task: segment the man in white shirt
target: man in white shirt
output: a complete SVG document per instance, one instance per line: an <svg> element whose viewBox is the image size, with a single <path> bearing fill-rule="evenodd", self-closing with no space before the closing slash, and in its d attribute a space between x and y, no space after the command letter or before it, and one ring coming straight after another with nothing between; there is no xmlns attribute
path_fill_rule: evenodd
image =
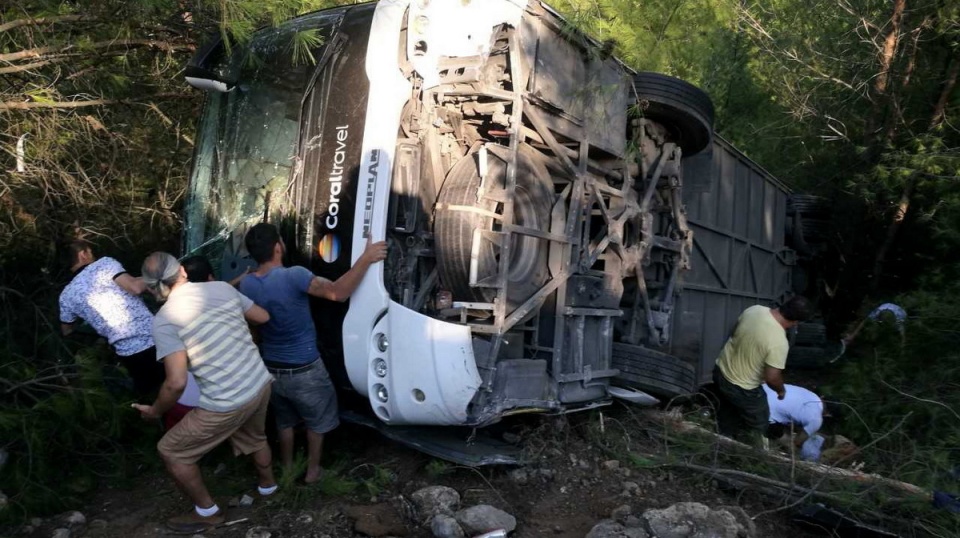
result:
<svg viewBox="0 0 960 538"><path fill-rule="evenodd" d="M793 385L784 385L787 394L780 400L776 392L764 383L763 388L770 408L769 423L780 427L770 428L771 432L782 431L786 428L788 434L794 425L799 429L793 437L793 444L800 449L800 458L809 461L815 461L819 460L821 448L824 442L824 438L816 433L822 428L825 407L821 398L811 391L805 388Z"/></svg>
<svg viewBox="0 0 960 538"><path fill-rule="evenodd" d="M66 336L74 332L74 323L84 320L101 336L106 339L133 380L135 392L145 396L156 390L164 380L164 370L162 365L156 362L152 329L153 316L139 296L146 288L141 278L131 276L116 259L108 257L97 258L94 254L90 243L82 240L75 240L68 245L69 262L73 277L59 297L60 317L62 334Z"/></svg>

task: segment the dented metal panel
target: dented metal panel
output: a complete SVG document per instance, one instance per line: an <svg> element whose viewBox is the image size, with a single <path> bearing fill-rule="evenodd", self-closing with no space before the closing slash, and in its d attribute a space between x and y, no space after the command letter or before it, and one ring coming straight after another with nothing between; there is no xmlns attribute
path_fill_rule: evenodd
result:
<svg viewBox="0 0 960 538"><path fill-rule="evenodd" d="M697 364L700 383L708 383L715 360L741 312L753 304L772 305L782 300L791 290L791 277L794 260L793 253L785 247L787 187L720 137L716 136L712 151L687 159L684 164L684 200L691 228L694 232L694 246L691 258L691 270L684 275L674 323L673 353Z"/></svg>

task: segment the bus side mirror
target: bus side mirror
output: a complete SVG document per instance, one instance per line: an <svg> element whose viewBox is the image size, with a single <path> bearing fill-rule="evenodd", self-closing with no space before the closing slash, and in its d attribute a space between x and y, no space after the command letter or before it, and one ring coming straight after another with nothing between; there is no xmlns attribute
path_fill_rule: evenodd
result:
<svg viewBox="0 0 960 538"><path fill-rule="evenodd" d="M232 91L237 84L233 81L211 69L212 65L223 57L225 53L225 49L222 37L217 36L198 50L188 63L184 73L187 83L198 89L206 91L214 91L223 93Z"/></svg>

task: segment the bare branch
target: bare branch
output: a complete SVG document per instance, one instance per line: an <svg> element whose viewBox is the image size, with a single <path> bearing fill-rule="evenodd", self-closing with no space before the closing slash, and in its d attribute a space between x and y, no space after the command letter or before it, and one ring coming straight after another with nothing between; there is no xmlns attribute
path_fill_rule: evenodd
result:
<svg viewBox="0 0 960 538"><path fill-rule="evenodd" d="M107 50L119 48L132 48L145 47L154 48L168 52L187 51L195 50L195 44L181 44L149 39L125 39L96 42L83 47L73 44L62 46L53 46L33 48L5 54L0 54L0 62L12 62L27 59L34 59L60 55L70 53L83 52L87 50Z"/></svg>
<svg viewBox="0 0 960 538"><path fill-rule="evenodd" d="M124 99L96 99L92 100L86 100L55 102L0 102L0 113L13 110L48 109L65 109L118 104L143 104L136 101ZM186 99L196 97L192 94L172 93L166 93L164 94L156 94L146 97L152 100L175 99Z"/></svg>
<svg viewBox="0 0 960 538"><path fill-rule="evenodd" d="M20 19L8 22L0 25L0 33L24 26L34 26L67 22L96 21L96 18L84 15L63 15L61 16L56 16L32 18Z"/></svg>

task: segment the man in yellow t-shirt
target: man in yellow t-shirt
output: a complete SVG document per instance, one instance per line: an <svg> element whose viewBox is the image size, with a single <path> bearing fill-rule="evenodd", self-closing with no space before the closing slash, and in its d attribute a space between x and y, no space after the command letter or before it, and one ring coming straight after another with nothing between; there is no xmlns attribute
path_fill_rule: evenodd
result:
<svg viewBox="0 0 960 538"><path fill-rule="evenodd" d="M785 367L789 345L786 334L787 330L812 317L813 309L809 301L802 296L795 296L779 307L772 309L758 305L749 307L740 315L733 333L724 346L716 362L713 374L720 402L717 414L720 434L736 437L745 434L752 443L760 442L768 424L769 408L765 393L761 386L765 382L782 400L786 393L782 372Z"/></svg>

